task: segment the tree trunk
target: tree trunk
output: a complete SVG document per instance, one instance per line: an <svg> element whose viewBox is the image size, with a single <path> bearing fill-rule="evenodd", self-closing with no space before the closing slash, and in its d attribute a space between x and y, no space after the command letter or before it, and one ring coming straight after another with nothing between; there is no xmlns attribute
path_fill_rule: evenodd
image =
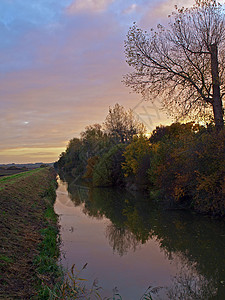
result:
<svg viewBox="0 0 225 300"><path fill-rule="evenodd" d="M213 98L212 103L213 107L214 119L216 128L218 131L222 129L223 129L224 125L223 114L223 108L222 101L220 93L220 82L219 78L218 61L218 49L216 44L211 45L211 72L212 76L213 92Z"/></svg>

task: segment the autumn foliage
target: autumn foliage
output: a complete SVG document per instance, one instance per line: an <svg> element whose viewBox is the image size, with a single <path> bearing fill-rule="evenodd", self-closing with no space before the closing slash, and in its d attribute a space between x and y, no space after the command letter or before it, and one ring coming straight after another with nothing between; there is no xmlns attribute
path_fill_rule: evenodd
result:
<svg viewBox="0 0 225 300"><path fill-rule="evenodd" d="M149 170L149 182L155 190L160 190L162 197L170 205L186 206L190 206L199 211L204 213L208 213L214 215L225 215L225 191L224 187L225 183L225 132L223 129L219 134L212 129L212 132L202 127L197 127L191 123L184 125L174 124L167 128L167 132L161 140L153 144L151 158L152 156L151 166ZM171 135L171 131L177 133Z"/></svg>
<svg viewBox="0 0 225 300"><path fill-rule="evenodd" d="M125 187L129 189L144 190L149 193L150 198L162 203L165 207L183 209L192 208L202 213L206 213L215 216L225 216L225 130L217 131L214 126L206 127L190 122L185 124L174 123L169 126L159 126L154 130L149 138L142 133L134 134L132 138L117 141L112 133L108 134L99 124L88 126L81 135L81 139L74 138L68 145L67 149L61 155L57 165L60 169L76 178L88 180L94 187L113 186Z"/></svg>
<svg viewBox="0 0 225 300"><path fill-rule="evenodd" d="M147 187L152 197L163 202L166 207L177 208L193 208L199 212L206 213L216 216L225 216L225 129L217 133L213 127L206 128L197 124L191 123L183 124L175 123L169 126L161 126L156 128L153 132L149 140L143 137L136 137L126 148L124 153L125 161L123 168L128 181L132 180L138 185L140 185L140 177L145 184L141 186Z"/></svg>

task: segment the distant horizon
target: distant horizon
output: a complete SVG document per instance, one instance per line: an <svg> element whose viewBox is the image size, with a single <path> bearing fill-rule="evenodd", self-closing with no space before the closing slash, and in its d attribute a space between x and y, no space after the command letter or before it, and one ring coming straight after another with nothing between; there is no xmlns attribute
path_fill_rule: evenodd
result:
<svg viewBox="0 0 225 300"><path fill-rule="evenodd" d="M12 162L8 163L0 163L0 166L7 165L28 165L43 164L54 164L55 162L56 161L52 162L38 162L30 163L32 162L24 163L16 163Z"/></svg>

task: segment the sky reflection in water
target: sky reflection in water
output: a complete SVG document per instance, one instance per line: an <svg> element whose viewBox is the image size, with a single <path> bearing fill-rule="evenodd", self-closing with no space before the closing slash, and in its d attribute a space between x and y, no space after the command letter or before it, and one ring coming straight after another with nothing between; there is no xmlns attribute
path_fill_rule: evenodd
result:
<svg viewBox="0 0 225 300"><path fill-rule="evenodd" d="M156 209L154 203L149 204L149 200L140 195L133 195L127 192L116 189L89 189L74 182L68 184L69 198L67 190L67 184L60 181L55 209L60 216L61 234L63 243L62 250L65 255L62 259L63 266L70 268L75 262L77 268L81 269L84 264L88 263L87 269L81 274L92 282L97 278L100 286L104 288L103 296L112 296L112 291L116 286L124 300L140 299L143 294L148 287L164 287L156 294L154 299L225 299L225 292L223 282L225 278L224 261L225 230L222 222L211 220L207 217L198 216L187 212L168 212Z"/></svg>

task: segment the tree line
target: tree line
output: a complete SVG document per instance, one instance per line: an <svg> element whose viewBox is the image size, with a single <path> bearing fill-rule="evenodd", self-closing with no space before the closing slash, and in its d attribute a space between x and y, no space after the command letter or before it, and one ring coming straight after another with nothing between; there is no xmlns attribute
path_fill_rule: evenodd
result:
<svg viewBox="0 0 225 300"><path fill-rule="evenodd" d="M214 125L202 126L193 122L189 122L185 124L174 123L169 126L158 126L152 133L150 137L146 136L144 126L135 117L132 111L126 111L121 105L117 104L110 109L105 121L102 125L96 124L89 126L80 134L80 138L75 138L70 141L65 152L63 152L55 166L65 174L70 174L76 180L82 179L87 181L95 187L103 187L116 186L125 187L129 189L146 191L149 195L149 199L153 199L163 203L166 207L187 208L193 208L200 212L221 216L225 216L225 129L217 131Z"/></svg>

